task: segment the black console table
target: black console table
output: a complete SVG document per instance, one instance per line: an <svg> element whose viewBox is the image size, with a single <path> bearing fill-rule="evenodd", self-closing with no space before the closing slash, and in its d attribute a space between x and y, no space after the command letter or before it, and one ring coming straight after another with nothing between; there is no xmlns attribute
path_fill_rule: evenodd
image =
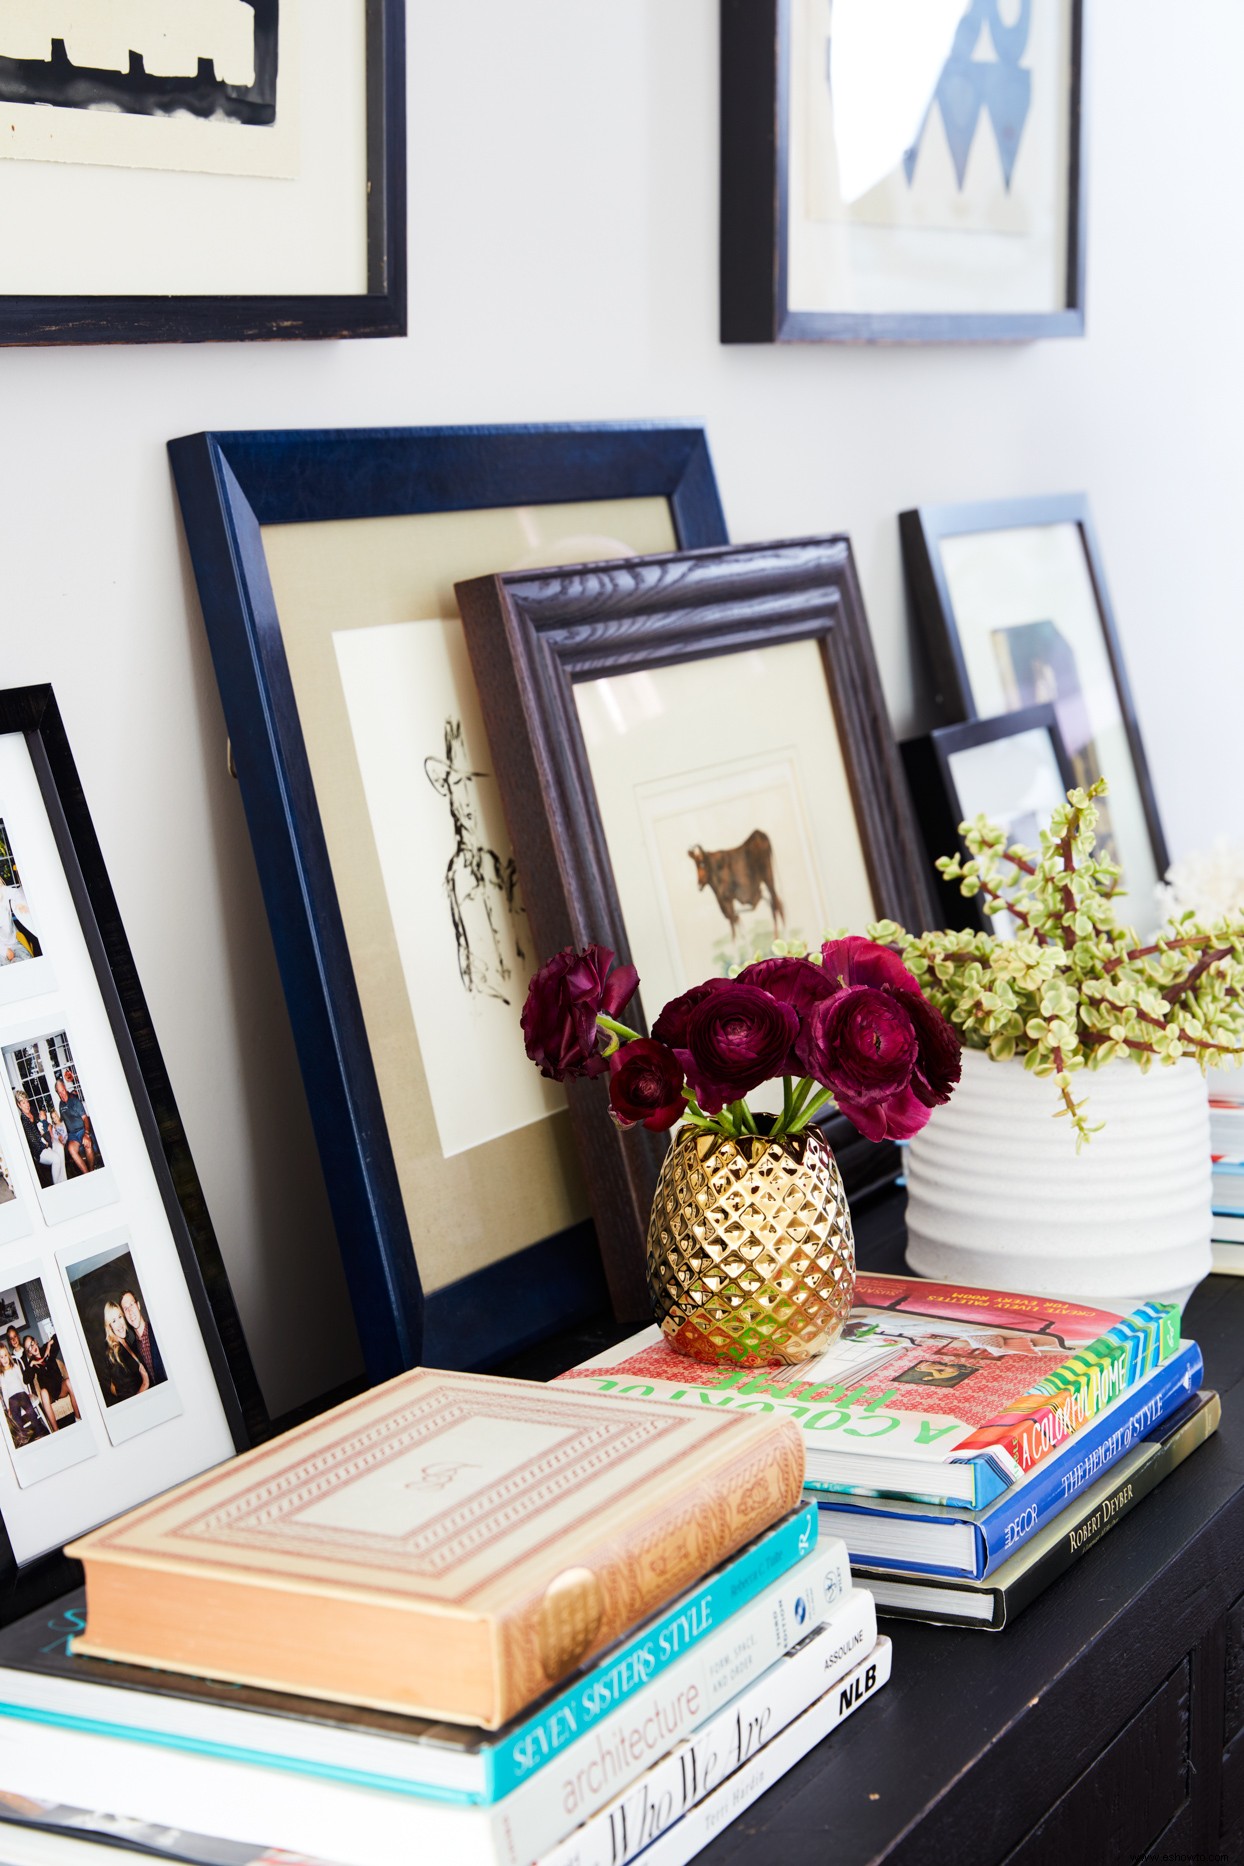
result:
<svg viewBox="0 0 1244 1866"><path fill-rule="evenodd" d="M1185 1331L1203 1346L1207 1383L1223 1396L1221 1430L1002 1633L882 1621L894 1644L893 1678L884 1691L804 1760L698 1857L712 1866L1073 1866L1164 1859L1238 1866L1244 1859L1244 1279L1211 1277L1188 1306ZM902 1270L902 1195L892 1194L857 1216L860 1263L867 1269ZM520 1358L503 1371L543 1377L595 1350L607 1332L588 1329Z"/></svg>

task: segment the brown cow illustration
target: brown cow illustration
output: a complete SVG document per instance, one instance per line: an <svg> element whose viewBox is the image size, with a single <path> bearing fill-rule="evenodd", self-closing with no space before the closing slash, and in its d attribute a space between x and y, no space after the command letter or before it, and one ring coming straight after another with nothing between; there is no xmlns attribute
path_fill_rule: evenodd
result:
<svg viewBox="0 0 1244 1866"><path fill-rule="evenodd" d="M780 933L784 922L784 909L774 887L772 849L769 837L762 830L754 830L740 846L728 850L706 851L698 843L687 852L696 865L697 882L700 890L710 886L733 934L739 929L739 907L755 908L767 892L773 915L775 933Z"/></svg>

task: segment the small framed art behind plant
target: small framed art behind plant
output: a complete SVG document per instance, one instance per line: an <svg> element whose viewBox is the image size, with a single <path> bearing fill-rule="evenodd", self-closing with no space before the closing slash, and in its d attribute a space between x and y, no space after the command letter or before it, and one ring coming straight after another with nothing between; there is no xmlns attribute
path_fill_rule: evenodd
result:
<svg viewBox="0 0 1244 1866"><path fill-rule="evenodd" d="M848 540L836 537L643 558L558 572L481 578L457 587L538 954L599 941L639 968L646 1015L709 974L722 975L779 940L817 944L826 931L887 916L930 924L931 894L887 716ZM592 1083L571 1084L571 1111L607 1266L629 1314L645 1314L642 1244L662 1144L641 1128L622 1135L598 1118Z"/></svg>

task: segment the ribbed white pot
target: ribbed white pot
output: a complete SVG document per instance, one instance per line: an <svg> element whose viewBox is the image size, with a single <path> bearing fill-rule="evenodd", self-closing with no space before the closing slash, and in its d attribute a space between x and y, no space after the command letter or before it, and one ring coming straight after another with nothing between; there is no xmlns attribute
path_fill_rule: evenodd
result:
<svg viewBox="0 0 1244 1866"><path fill-rule="evenodd" d="M1075 1077L1077 1099L1086 1101L1088 1120L1105 1126L1077 1154L1070 1120L1053 1118L1059 1105L1052 1081L1027 1072L1020 1061L996 1062L980 1051L964 1050L962 1080L947 1104L938 1108L908 1150L908 1258L913 1270L938 1279L1084 1299L1120 1310L1154 1299L1182 1302L1211 1268L1211 1179L1208 1098L1205 1080L1194 1062L1142 1070L1123 1060Z"/></svg>

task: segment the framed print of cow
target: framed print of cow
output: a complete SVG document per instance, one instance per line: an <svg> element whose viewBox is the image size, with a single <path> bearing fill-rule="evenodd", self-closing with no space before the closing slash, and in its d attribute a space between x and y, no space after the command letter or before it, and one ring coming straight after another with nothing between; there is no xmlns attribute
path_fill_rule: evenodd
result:
<svg viewBox="0 0 1244 1866"><path fill-rule="evenodd" d="M774 544L684 552L562 570L512 573L459 583L457 592L537 957L597 940L639 968L641 997L627 1013L635 1021L710 974L725 975L781 939L817 945L827 932L893 916L911 927L933 924L931 890L884 703L849 540L838 536ZM624 1134L600 1118L593 1082L569 1084L571 1114L611 1286L629 1295L628 1313L643 1313L643 1237L663 1142L639 1127Z"/></svg>

